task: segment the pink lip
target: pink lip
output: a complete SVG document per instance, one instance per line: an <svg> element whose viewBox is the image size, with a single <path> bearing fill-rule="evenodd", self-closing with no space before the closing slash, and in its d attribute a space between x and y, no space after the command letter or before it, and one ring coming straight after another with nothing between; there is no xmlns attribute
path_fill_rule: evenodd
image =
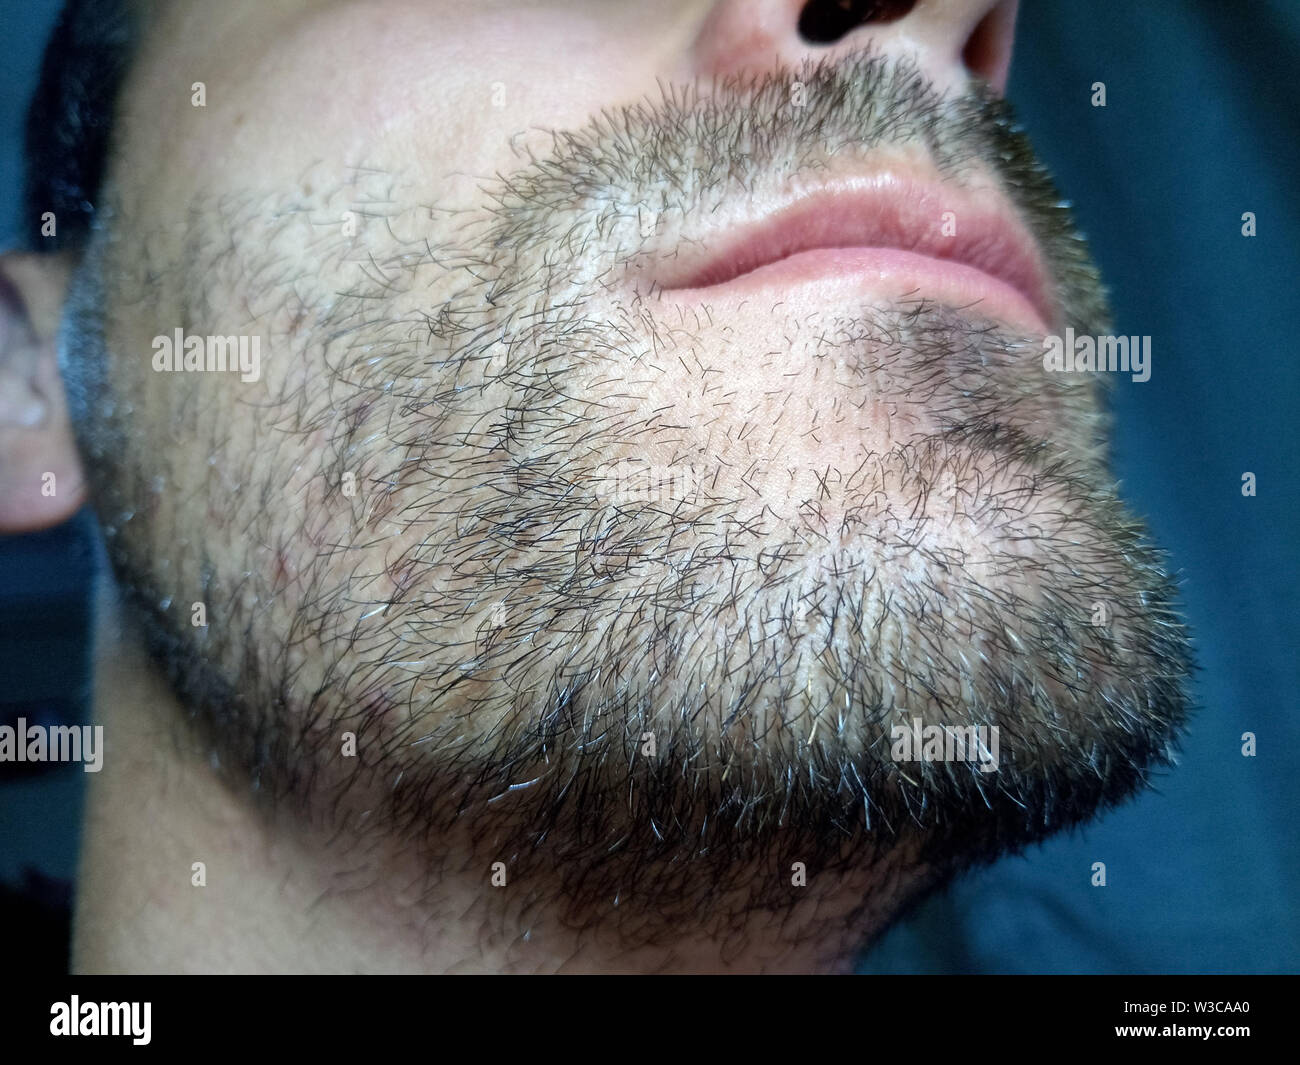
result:
<svg viewBox="0 0 1300 1065"><path fill-rule="evenodd" d="M1047 272L1032 237L992 191L981 194L882 175L833 189L820 189L753 223L743 223L723 233L684 243L674 260L665 265L658 278L664 297L680 301L725 300L817 283L845 293L892 299L929 299L1044 332L1057 315L1048 294Z"/></svg>

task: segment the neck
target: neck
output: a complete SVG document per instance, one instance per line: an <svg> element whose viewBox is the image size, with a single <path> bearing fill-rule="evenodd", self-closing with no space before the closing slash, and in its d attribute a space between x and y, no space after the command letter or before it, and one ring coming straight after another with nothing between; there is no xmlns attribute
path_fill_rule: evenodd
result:
<svg viewBox="0 0 1300 1065"><path fill-rule="evenodd" d="M320 972L799 971L849 968L855 946L882 926L916 885L916 877L878 869L819 885L810 869L806 900L779 914L752 914L715 929L685 928L668 942L631 946L598 920L579 927L547 911L545 886L506 886L492 884L491 861L441 861L436 877L395 840L352 842L313 834L288 814L268 815L225 783L185 723L187 714L151 663L107 586L98 611L94 723L104 725L105 753L101 772L90 774L74 928L73 967L75 972ZM776 875L790 875L785 861Z"/></svg>

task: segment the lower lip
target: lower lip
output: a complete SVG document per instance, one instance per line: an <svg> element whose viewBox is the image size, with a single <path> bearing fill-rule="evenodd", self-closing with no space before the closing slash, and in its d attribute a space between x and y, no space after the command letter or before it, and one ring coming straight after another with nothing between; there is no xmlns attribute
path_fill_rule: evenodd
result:
<svg viewBox="0 0 1300 1065"><path fill-rule="evenodd" d="M880 304L899 303L906 305L925 300L1039 334L1049 331L1042 313L1022 291L1005 281L970 265L894 248L852 247L815 249L796 253L718 284L662 290L663 299L684 303L708 303L723 306L778 292L794 294L817 284L819 302L840 302L841 298L868 299Z"/></svg>

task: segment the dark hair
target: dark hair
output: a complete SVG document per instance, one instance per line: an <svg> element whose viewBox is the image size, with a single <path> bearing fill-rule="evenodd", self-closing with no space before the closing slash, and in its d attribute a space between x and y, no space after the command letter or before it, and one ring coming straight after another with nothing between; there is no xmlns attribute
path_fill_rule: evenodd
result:
<svg viewBox="0 0 1300 1065"><path fill-rule="evenodd" d="M135 25L127 0L68 0L61 12L44 53L38 84L28 110L25 138L26 170L22 230L32 251L82 247L89 236L103 178L116 99L133 50ZM43 213L55 213L56 235L41 235Z"/></svg>

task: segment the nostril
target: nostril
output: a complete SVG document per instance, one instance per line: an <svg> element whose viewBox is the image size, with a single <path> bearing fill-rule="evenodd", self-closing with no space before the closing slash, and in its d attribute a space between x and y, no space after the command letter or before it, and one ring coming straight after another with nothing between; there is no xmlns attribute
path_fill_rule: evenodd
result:
<svg viewBox="0 0 1300 1065"><path fill-rule="evenodd" d="M907 15L915 5L915 0L810 0L804 6L799 16L798 30L802 38L810 44L834 44L858 27L870 23L881 24L895 21Z"/></svg>
<svg viewBox="0 0 1300 1065"><path fill-rule="evenodd" d="M995 7L977 24L962 50L962 60L968 71L990 83L1000 92L1004 91L1011 58L1011 46L1017 5L1015 0L1005 1Z"/></svg>

